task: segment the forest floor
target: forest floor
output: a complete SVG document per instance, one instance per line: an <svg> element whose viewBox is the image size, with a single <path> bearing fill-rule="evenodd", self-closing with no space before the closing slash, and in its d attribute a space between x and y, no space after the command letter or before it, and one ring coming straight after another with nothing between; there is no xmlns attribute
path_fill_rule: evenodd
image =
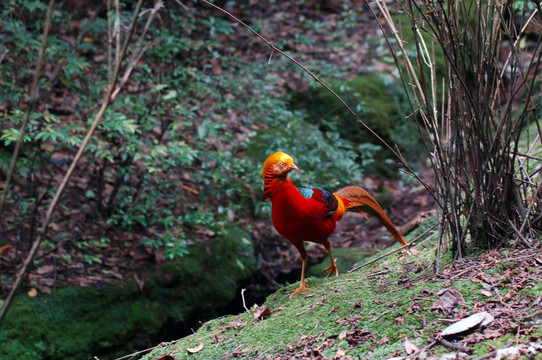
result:
<svg viewBox="0 0 542 360"><path fill-rule="evenodd" d="M436 267L440 270L435 274L435 250L438 240L438 232L432 225L436 224L436 217L425 220L406 240L420 237L410 253L393 252L352 272L344 272L337 278L326 279L311 277L306 281L312 290L300 293L289 299L288 295L298 284L293 284L270 295L263 304L253 306L237 315L225 316L205 323L194 334L173 342L158 345L144 360L255 358L269 360L300 359L336 360L409 358L414 359L539 359L542 354L542 289L540 281L542 269L541 243L535 243L533 249L526 249L520 244L515 248L495 250L458 261L442 258Z"/></svg>

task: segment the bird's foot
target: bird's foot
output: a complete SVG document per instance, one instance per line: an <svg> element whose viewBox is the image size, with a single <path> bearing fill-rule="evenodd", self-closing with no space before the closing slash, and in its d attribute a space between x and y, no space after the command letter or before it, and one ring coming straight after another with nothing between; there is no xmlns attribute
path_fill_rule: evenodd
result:
<svg viewBox="0 0 542 360"><path fill-rule="evenodd" d="M292 294L288 297L291 298L296 294L299 292L307 290L312 290L309 287L308 288L304 282L301 282L298 288L292 291Z"/></svg>
<svg viewBox="0 0 542 360"><path fill-rule="evenodd" d="M402 245L400 251L401 254L412 255L416 255L418 252L414 249L415 243L410 243L408 244Z"/></svg>
<svg viewBox="0 0 542 360"><path fill-rule="evenodd" d="M331 265L322 270L323 272L328 271L329 271L328 276L327 274L326 278L329 278L334 272L337 278L339 276L338 271L338 269L335 263L335 261L333 261Z"/></svg>

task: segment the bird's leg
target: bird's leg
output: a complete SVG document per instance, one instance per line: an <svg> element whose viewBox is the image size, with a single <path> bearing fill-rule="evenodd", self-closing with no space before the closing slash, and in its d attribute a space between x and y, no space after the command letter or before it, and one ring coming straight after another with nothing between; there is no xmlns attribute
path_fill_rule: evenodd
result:
<svg viewBox="0 0 542 360"><path fill-rule="evenodd" d="M330 257L331 265L322 270L323 271L328 271L329 269L329 274L325 277L328 278L329 278L334 272L337 278L338 276L338 269L336 265L335 259L333 256L331 245L326 245L328 246L325 246L328 251Z"/></svg>
<svg viewBox="0 0 542 360"><path fill-rule="evenodd" d="M299 292L306 290L311 290L311 289L307 287L304 280L305 278L306 258L303 258L302 261L302 271L300 284L298 288L293 291L289 298L291 298L296 294Z"/></svg>

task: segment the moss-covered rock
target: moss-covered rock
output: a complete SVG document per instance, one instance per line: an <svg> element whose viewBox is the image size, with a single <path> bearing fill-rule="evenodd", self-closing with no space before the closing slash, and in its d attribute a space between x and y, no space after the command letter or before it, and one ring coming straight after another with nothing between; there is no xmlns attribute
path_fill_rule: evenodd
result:
<svg viewBox="0 0 542 360"><path fill-rule="evenodd" d="M54 299L45 295L32 298L22 294L16 298L0 330L0 347L3 353L18 359L40 359L44 358L55 359L88 358L92 353L113 351L120 344L128 349L146 340L155 330L151 324L163 324L167 314L160 312L159 304L148 299L139 292L136 282L132 280L115 287L110 287L100 290L89 287L70 287L59 289Z"/></svg>
<svg viewBox="0 0 542 360"><path fill-rule="evenodd" d="M167 346L156 349L144 356L143 360L157 360L169 355L176 359L199 360L240 358L247 359L289 359L334 358L386 359L399 356L408 357L407 341L426 351L417 356L421 358L437 358L452 351L434 342L434 337L453 322L479 311L488 311L500 320L490 325L487 333L480 329L479 345L467 344L475 357L487 354L495 340L489 338L502 336L501 346L520 343L528 343L542 336L542 327L532 326L537 312L536 306L528 306L538 302L542 286L539 281L540 271L534 264L533 257L539 256L539 250L529 249L508 258L504 250L494 258L488 255L467 259L463 267L458 263L451 265L439 260L440 272L434 275L435 247L439 239L438 233L430 230L438 219L432 217L409 235L407 241L419 237L418 245L408 253L395 252L351 273L344 272L337 278L308 278L311 290L289 298L289 293L299 285L292 284L270 295L263 305L271 311L265 317L255 310L219 318L205 323L197 332ZM477 276L486 276L500 282L504 276L499 265L505 258L516 265L514 269L507 267L507 277L516 287L501 285L490 295L479 281L472 281ZM510 296L500 309L496 305L505 293ZM453 295L455 301L451 306L445 292ZM523 319L519 319L513 309L521 310ZM531 264L524 264L527 258L531 259ZM517 329L526 329L520 335Z"/></svg>
<svg viewBox="0 0 542 360"><path fill-rule="evenodd" d="M0 328L0 353L14 359L89 359L98 354L101 359L113 358L148 346L150 341L164 335L162 331L166 326L183 328L189 319L206 320L220 311L235 297L238 281L250 276L255 268L252 245L249 235L238 227L231 227L218 232L212 242L191 246L189 255L169 262L146 283L142 292L134 280L101 289L89 287L70 287L58 289L55 297L40 295L33 298L23 294L17 296Z"/></svg>

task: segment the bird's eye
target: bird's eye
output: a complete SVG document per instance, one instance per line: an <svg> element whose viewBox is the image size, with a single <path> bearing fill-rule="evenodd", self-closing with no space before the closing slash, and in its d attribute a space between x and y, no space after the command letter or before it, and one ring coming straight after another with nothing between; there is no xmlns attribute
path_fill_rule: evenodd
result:
<svg viewBox="0 0 542 360"><path fill-rule="evenodd" d="M284 167L285 165L284 161L283 163L282 161L280 164L281 167Z"/></svg>

